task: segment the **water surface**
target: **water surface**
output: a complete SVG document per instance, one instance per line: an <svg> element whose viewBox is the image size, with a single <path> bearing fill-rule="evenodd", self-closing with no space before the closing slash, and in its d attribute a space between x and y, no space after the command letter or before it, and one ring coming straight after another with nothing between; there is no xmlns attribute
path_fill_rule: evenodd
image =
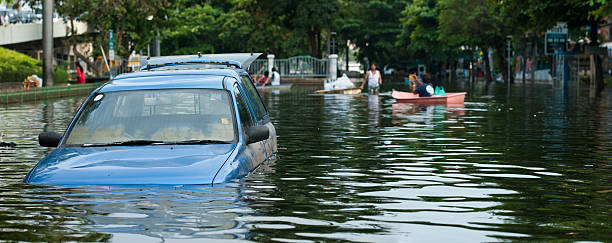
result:
<svg viewBox="0 0 612 243"><path fill-rule="evenodd" d="M0 107L0 128L5 140L19 143L15 148L0 148L0 240L37 241L203 241L238 240L292 242L332 241L379 242L462 242L524 240L565 240L612 241L612 167L612 99L604 93L602 97L590 97L588 90L556 89L546 86L516 86L508 93L502 86L460 83L446 89L467 90L469 94L464 106L423 106L397 103L386 93L376 96L364 95L315 95L302 89L280 93L270 92L263 94L278 132L279 159L263 166L247 178L216 187L198 185L65 187L24 185L22 181L25 175L50 149L37 146L36 135L43 131L63 131L83 98L69 98L44 102Z"/></svg>

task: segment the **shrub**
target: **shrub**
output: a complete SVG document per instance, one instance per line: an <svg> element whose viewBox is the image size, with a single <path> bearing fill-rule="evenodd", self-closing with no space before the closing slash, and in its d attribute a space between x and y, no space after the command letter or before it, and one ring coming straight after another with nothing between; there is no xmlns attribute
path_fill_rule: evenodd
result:
<svg viewBox="0 0 612 243"><path fill-rule="evenodd" d="M55 66L54 71L53 78L54 76L54 83L65 83L67 82L69 78L69 74L67 71L68 65L66 64L64 65L59 65Z"/></svg>
<svg viewBox="0 0 612 243"><path fill-rule="evenodd" d="M24 54L0 47L0 82L22 82L26 77L30 75L35 74L42 77L42 63L39 61Z"/></svg>

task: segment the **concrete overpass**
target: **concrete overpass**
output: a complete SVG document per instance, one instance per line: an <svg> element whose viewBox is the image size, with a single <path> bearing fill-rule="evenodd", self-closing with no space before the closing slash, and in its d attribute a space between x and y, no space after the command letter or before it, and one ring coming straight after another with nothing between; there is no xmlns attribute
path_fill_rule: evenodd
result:
<svg viewBox="0 0 612 243"><path fill-rule="evenodd" d="M11 49L27 51L42 49L42 22L37 23L17 24L12 24L5 26L0 26L0 46L1 46ZM70 22L58 21L53 22L53 36L57 43L57 41L71 35L70 32L71 26ZM74 24L77 36L88 33L87 25L85 22L75 21Z"/></svg>

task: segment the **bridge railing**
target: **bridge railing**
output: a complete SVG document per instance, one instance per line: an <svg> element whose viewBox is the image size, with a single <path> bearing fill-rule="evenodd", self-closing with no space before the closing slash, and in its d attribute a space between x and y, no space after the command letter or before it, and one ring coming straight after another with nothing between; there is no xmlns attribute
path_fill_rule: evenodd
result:
<svg viewBox="0 0 612 243"><path fill-rule="evenodd" d="M247 71L253 75L258 74L256 73L261 72L260 75L263 75L263 72L267 70L268 70L268 60L260 59L252 62L250 66L247 69Z"/></svg>
<svg viewBox="0 0 612 243"><path fill-rule="evenodd" d="M308 56L298 56L285 59L274 59L274 68L275 66L282 77L304 77L321 78L329 76L329 59L320 59ZM248 71L254 74L261 70L268 70L269 60L261 59L253 62L246 71Z"/></svg>

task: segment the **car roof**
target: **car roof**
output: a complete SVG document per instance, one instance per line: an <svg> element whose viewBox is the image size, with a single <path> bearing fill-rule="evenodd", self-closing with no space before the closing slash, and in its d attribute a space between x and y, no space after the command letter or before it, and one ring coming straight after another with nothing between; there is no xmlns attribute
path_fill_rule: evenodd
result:
<svg viewBox="0 0 612 243"><path fill-rule="evenodd" d="M221 89L225 89L223 82L225 77L233 77L239 80L239 72L242 70L226 69L208 69L204 70L180 70L158 71L147 71L122 74L116 77L111 81L105 84L98 92L109 92L129 90L143 90L162 89L185 88L198 88Z"/></svg>
<svg viewBox="0 0 612 243"><path fill-rule="evenodd" d="M233 66L242 69L247 67L263 53L235 53L213 54L203 54L199 53L196 55L184 55L172 56L150 57L141 59L141 66L140 70L148 70L154 68L161 68L173 66L182 66L192 64L205 64Z"/></svg>

